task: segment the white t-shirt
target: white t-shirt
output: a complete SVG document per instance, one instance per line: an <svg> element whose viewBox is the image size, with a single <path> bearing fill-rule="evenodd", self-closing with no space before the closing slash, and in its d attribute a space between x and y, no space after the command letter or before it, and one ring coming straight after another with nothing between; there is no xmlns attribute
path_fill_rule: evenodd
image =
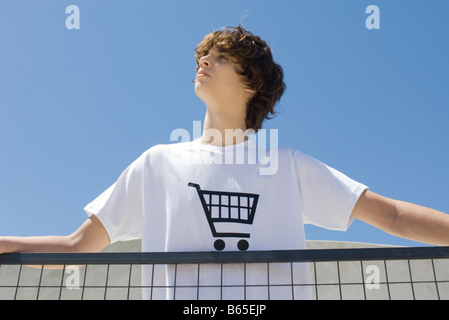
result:
<svg viewBox="0 0 449 320"><path fill-rule="evenodd" d="M350 214L360 195L367 187L353 180L307 155L289 148L264 150L250 139L237 145L221 147L204 145L198 141L154 146L145 152L125 170L114 184L84 209L89 216L95 214L104 225L112 242L124 240L142 239L142 252L166 252L230 250L285 250L306 248L304 224L308 223L334 230L346 230L351 222ZM282 277L288 277L289 284L294 273L294 284L307 284L310 278L308 264L296 262L293 273L291 264L248 264L244 267L240 265L178 265L176 270L171 266L143 266L143 286L153 284L156 288L144 290L144 298L161 299L244 299L291 299L293 294L296 299L310 299L310 288L306 286L295 287L295 292L278 284L284 283ZM176 275L177 290L162 288L158 286L172 286Z"/></svg>

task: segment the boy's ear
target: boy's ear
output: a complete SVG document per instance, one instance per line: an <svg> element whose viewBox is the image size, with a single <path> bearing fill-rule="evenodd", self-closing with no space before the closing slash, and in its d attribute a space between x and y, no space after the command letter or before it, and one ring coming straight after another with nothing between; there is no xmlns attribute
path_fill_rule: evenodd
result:
<svg viewBox="0 0 449 320"><path fill-rule="evenodd" d="M254 94L258 91L255 89L254 89L247 87L249 88L245 88L244 90L245 92Z"/></svg>

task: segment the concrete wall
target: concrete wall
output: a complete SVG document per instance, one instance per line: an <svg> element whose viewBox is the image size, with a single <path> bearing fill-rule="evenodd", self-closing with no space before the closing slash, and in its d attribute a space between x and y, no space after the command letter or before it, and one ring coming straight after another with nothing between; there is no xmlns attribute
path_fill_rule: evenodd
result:
<svg viewBox="0 0 449 320"><path fill-rule="evenodd" d="M313 288L313 298L321 299L449 299L449 261L441 259L432 260L390 261L342 262L328 262L310 263L312 278L318 285ZM108 273L108 266L89 265L80 269L67 270L64 274L62 270L42 270L23 266L18 280L20 266L0 266L0 299L42 299L137 299L141 299L141 289L132 287L140 285L141 277L140 265L111 265ZM387 247L373 244L347 242L307 241L308 249ZM135 241L116 243L108 247L105 251L112 252L140 252L140 241ZM368 279L379 280L378 285L371 289L362 283ZM80 282L80 287L85 282L85 288L71 288L77 285L77 278ZM128 283L131 277L131 288L128 289ZM19 281L19 289L15 288ZM105 283L109 285L105 291ZM434 283L436 277L438 284Z"/></svg>

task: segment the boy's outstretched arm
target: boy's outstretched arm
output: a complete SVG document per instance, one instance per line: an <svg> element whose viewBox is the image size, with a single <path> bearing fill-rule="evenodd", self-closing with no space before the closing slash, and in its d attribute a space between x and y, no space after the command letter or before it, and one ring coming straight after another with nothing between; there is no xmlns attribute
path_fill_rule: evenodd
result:
<svg viewBox="0 0 449 320"><path fill-rule="evenodd" d="M99 219L94 215L93 215L83 223L73 234L66 236L48 236L26 237L0 237L0 254L12 252L100 252L111 242L105 228Z"/></svg>
<svg viewBox="0 0 449 320"><path fill-rule="evenodd" d="M449 246L449 215L439 211L414 204L402 201L390 199L367 190L361 195L352 212L352 217L358 219L393 235L404 238L432 245L443 246Z"/></svg>

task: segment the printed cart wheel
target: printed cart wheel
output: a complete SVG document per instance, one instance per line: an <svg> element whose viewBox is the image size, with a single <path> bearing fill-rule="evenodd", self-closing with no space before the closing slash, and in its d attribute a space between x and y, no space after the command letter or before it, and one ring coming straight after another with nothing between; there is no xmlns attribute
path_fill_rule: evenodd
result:
<svg viewBox="0 0 449 320"><path fill-rule="evenodd" d="M223 240L219 239L214 242L214 248L219 251L223 250L225 247L225 242Z"/></svg>
<svg viewBox="0 0 449 320"><path fill-rule="evenodd" d="M249 247L249 245L248 241L242 239L242 240L239 241L237 245L238 249L242 251L246 251Z"/></svg>

